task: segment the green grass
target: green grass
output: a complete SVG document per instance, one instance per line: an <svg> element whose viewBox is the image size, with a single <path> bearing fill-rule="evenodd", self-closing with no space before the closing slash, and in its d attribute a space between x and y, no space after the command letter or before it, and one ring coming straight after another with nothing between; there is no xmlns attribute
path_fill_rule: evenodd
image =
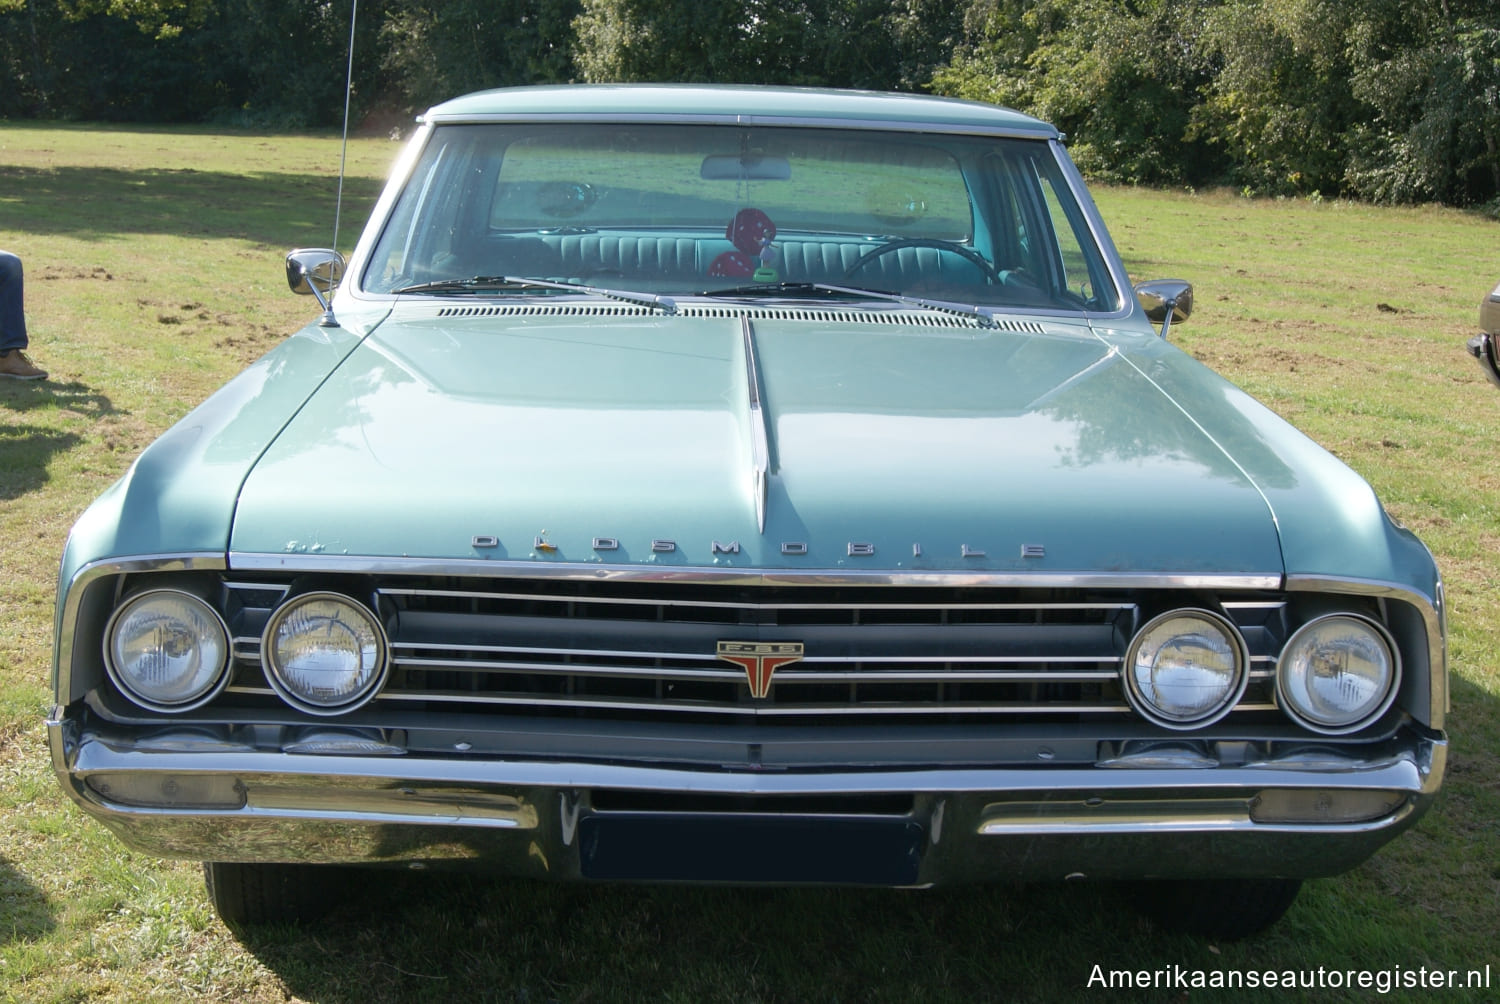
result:
<svg viewBox="0 0 1500 1004"><path fill-rule="evenodd" d="M337 138L83 127L36 129L0 124L0 244L25 257L34 358L54 374L45 385L0 384L0 1000L33 1001L675 1001L1184 1000L1180 990L1111 995L1085 986L1092 969L1460 969L1500 962L1500 463L1500 396L1463 351L1482 295L1496 282L1498 224L1462 213L1108 189L1095 193L1135 277L1193 280L1197 311L1173 339L1295 422L1369 478L1395 514L1423 535L1443 565L1450 602L1454 745L1447 788L1422 824L1347 876L1311 882L1281 925L1248 943L1216 945L1158 934L1128 910L1119 890L1091 884L907 892L571 887L406 872L382 877L318 927L233 938L207 908L197 866L136 855L73 807L53 783L44 740L55 567L71 521L161 430L316 311L284 288L281 257L290 246L329 244L339 151ZM397 146L381 139L354 142L341 245L347 250ZM1280 989L1252 994L1191 993L1187 998L1287 1000ZM1412 991L1406 999L1488 999L1492 994ZM1372 997L1328 989L1306 997L1334 1001Z"/></svg>

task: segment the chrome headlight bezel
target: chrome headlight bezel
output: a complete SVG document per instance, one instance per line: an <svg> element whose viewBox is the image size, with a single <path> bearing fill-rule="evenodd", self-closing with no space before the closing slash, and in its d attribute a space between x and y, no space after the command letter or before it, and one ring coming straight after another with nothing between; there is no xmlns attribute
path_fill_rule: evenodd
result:
<svg viewBox="0 0 1500 1004"><path fill-rule="evenodd" d="M1122 688L1132 709L1142 717L1161 727L1178 731L1196 730L1211 725L1225 717L1241 699L1249 682L1249 654L1247 645L1237 627L1226 617L1213 611L1197 608L1177 608L1154 617L1137 631L1126 651L1121 667ZM1230 662L1225 681L1213 703L1193 712L1174 713L1150 693L1151 688L1142 673L1149 675L1151 667L1142 665L1141 660L1144 655L1154 663L1154 653L1158 653L1173 639L1190 637L1194 633L1186 628L1193 622L1200 623L1223 642L1222 647ZM1180 626L1173 626L1174 621L1185 622Z"/></svg>
<svg viewBox="0 0 1500 1004"><path fill-rule="evenodd" d="M1350 612L1337 612L1316 617L1299 627L1288 639L1278 657L1275 678L1276 701L1279 708L1298 725L1323 735L1347 735L1363 729L1383 716L1393 704L1400 689L1402 670L1400 651L1388 630L1378 622L1366 616ZM1303 649L1319 631L1336 622L1345 622L1359 627L1383 652L1387 663L1386 678L1378 697L1365 703L1356 713L1338 716L1320 715L1310 707L1313 698L1306 696L1307 686L1297 682L1295 675L1300 671L1297 663Z"/></svg>
<svg viewBox="0 0 1500 1004"><path fill-rule="evenodd" d="M389 641L379 617L366 605L343 593L321 590L296 594L287 598L268 618L261 639L261 655L262 667L269 685L288 705L312 715L337 716L352 712L368 703L382 689L389 672ZM294 614L316 604L334 604L351 613L351 621L340 621L346 628L364 628L368 632L369 654L362 643L359 647L360 666L354 675L354 685L344 689L337 699L319 699L312 688L298 685L296 678L286 665L285 654L278 637L283 627Z"/></svg>
<svg viewBox="0 0 1500 1004"><path fill-rule="evenodd" d="M115 687L133 703L146 710L171 714L187 712L203 706L214 699L229 682L232 661L231 638L223 617L212 605L198 595L177 588L152 588L129 596L111 615L105 627L102 644L105 670ZM197 658L204 668L193 674L195 681L183 689L180 697L173 699L160 692L154 693L126 665L129 661L122 647L120 632L127 627L131 617L149 605L162 602L185 604L190 611L198 615L198 624L189 626L187 633L196 637ZM171 616L164 611L158 616Z"/></svg>

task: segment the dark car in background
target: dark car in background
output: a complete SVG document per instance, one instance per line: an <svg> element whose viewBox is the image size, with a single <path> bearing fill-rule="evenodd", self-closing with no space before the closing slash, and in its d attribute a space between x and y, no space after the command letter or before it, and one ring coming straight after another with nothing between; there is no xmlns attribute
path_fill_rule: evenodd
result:
<svg viewBox="0 0 1500 1004"><path fill-rule="evenodd" d="M1474 356L1490 381L1500 388L1500 340L1500 284L1481 302L1479 314L1480 333L1471 338L1468 344L1468 350Z"/></svg>

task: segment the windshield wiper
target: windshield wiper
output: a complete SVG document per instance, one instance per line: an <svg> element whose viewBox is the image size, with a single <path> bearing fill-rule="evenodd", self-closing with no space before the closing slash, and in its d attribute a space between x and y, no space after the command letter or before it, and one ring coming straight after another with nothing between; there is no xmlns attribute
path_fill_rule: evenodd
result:
<svg viewBox="0 0 1500 1004"><path fill-rule="evenodd" d="M699 295L714 298L731 298L735 297L748 298L803 295L814 293L841 296L865 296L865 291L846 290L835 287L809 282L772 282L770 283L756 283L730 288L701 291Z"/></svg>
<svg viewBox="0 0 1500 1004"><path fill-rule="evenodd" d="M820 290L851 295L873 296L880 299L938 312L974 318L983 327L996 327L993 309L979 305L937 300L863 288L845 287L818 283L813 285Z"/></svg>
<svg viewBox="0 0 1500 1004"><path fill-rule="evenodd" d="M472 278L438 280L400 288L395 293L416 293L541 288L589 294L660 309L667 314L676 313L676 303L672 298L657 294L602 288L579 283L524 277L496 276L477 276Z"/></svg>
<svg viewBox="0 0 1500 1004"><path fill-rule="evenodd" d="M466 278L451 278L420 283L395 289L396 294L499 289L513 288L517 289L526 288L531 284L527 281L514 279L503 276L475 276Z"/></svg>
<svg viewBox="0 0 1500 1004"><path fill-rule="evenodd" d="M852 298L874 298L933 311L973 318L983 327L995 327L994 310L982 306L910 296L886 291L813 282L782 282L750 285L720 290L706 291L699 295L710 297L746 297L792 295L815 293Z"/></svg>

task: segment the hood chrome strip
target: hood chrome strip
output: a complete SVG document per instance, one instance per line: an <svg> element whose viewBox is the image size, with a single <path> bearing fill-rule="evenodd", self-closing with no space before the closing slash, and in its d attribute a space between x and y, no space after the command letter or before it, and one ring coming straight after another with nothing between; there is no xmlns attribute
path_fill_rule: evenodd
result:
<svg viewBox="0 0 1500 1004"><path fill-rule="evenodd" d="M460 577L517 578L604 582L690 582L755 585L948 586L964 587L1216 589L1265 591L1283 588L1281 573L1185 573L1148 571L1058 572L992 572L957 570L885 570L853 571L841 568L815 569L657 564L620 565L546 560L517 560L242 552L229 553L229 568L234 571L294 571Z"/></svg>
<svg viewBox="0 0 1500 1004"><path fill-rule="evenodd" d="M755 502L758 530L763 534L765 529L769 468L769 438L762 406L758 364L753 330L749 317L742 314L741 326L749 401L752 465L752 489Z"/></svg>

